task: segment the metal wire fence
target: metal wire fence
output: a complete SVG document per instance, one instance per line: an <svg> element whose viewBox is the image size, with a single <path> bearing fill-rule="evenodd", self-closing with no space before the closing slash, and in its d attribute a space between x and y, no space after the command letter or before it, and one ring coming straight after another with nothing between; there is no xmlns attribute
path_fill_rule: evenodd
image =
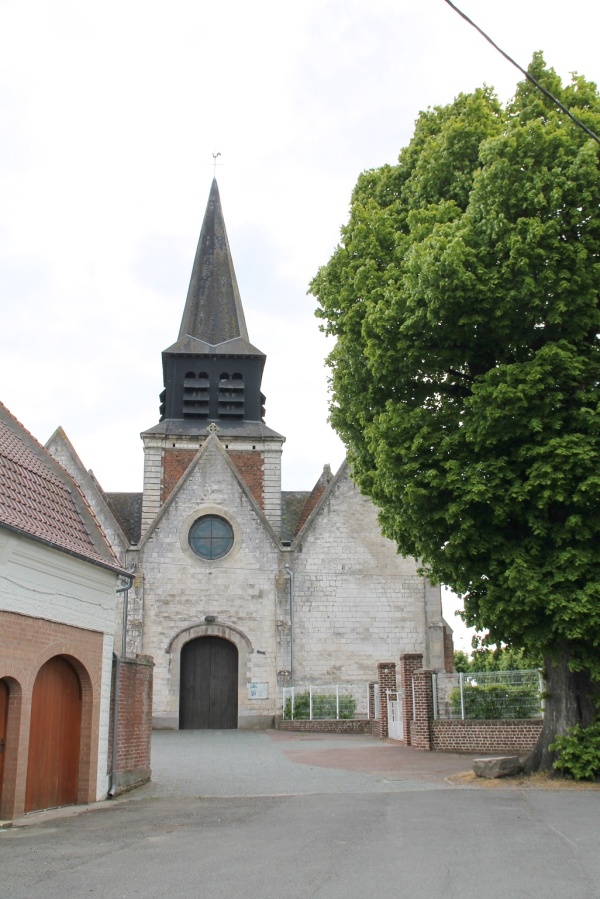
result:
<svg viewBox="0 0 600 899"><path fill-rule="evenodd" d="M433 699L434 719L511 719L538 718L543 716L543 687L541 675L538 670L481 672L467 674L439 674L433 676Z"/></svg>
<svg viewBox="0 0 600 899"><path fill-rule="evenodd" d="M369 688L367 684L335 684L324 685L303 684L283 688L283 720L331 720L368 718L369 702Z"/></svg>

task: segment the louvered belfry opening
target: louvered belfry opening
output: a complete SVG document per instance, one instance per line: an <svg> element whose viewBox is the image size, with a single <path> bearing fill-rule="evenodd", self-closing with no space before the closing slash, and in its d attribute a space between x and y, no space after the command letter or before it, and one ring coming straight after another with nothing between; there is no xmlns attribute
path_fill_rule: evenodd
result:
<svg viewBox="0 0 600 899"><path fill-rule="evenodd" d="M209 417L210 405L210 400L209 389L210 383L207 371L188 371L185 375L183 385L183 419L205 419Z"/></svg>
<svg viewBox="0 0 600 899"><path fill-rule="evenodd" d="M227 371L220 373L218 389L218 418L244 420L244 384L243 375L239 372L235 372L231 375Z"/></svg>

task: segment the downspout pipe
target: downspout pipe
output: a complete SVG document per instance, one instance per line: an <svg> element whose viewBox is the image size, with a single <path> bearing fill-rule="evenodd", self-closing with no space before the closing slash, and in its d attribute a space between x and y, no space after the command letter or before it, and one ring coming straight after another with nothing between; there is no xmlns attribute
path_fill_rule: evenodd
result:
<svg viewBox="0 0 600 899"><path fill-rule="evenodd" d="M116 791L116 773L118 740L118 727L119 705L120 683L121 658L117 653L113 652L113 658L115 665L115 681L114 692L113 715L112 748L111 754L112 758L110 779L108 795L109 798L114 798Z"/></svg>
<svg viewBox="0 0 600 899"><path fill-rule="evenodd" d="M126 639L128 616L128 592L132 585L132 580L127 583L127 585L116 590L117 594L123 593L124 595L123 602L122 621L121 657L126 657Z"/></svg>
<svg viewBox="0 0 600 899"><path fill-rule="evenodd" d="M124 593L123 614L122 652L120 656L113 651L113 658L115 666L114 698L113 709L113 725L111 755L111 772L109 785L108 798L114 798L116 791L116 773L118 742L118 727L120 687L121 656L126 656L126 632L127 622L128 592L133 582L133 577L130 575L126 575L129 579L127 584L123 587L115 589L117 594Z"/></svg>
<svg viewBox="0 0 600 899"><path fill-rule="evenodd" d="M294 574L287 562L284 567L289 578L290 588L290 685L293 686L294 682L294 678L293 674L294 670Z"/></svg>

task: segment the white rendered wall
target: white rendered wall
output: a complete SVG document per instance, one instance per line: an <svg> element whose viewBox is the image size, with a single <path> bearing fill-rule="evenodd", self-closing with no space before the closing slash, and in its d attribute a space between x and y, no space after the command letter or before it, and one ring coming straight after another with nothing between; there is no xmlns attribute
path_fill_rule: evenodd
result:
<svg viewBox="0 0 600 899"><path fill-rule="evenodd" d="M0 609L104 633L112 637L114 627L115 591L118 579L116 574L0 528Z"/></svg>
<svg viewBox="0 0 600 899"><path fill-rule="evenodd" d="M107 770L109 748L108 744L109 736L110 701L112 674L113 636L105 633L103 641L103 648L101 682L99 736L97 778L96 799L100 800L106 798L109 786L109 778Z"/></svg>

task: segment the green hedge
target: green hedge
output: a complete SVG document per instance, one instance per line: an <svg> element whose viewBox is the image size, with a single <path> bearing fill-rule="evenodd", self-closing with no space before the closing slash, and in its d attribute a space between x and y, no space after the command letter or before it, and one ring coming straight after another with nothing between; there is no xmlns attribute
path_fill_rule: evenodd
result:
<svg viewBox="0 0 600 899"><path fill-rule="evenodd" d="M336 694L313 694L312 703L313 719L336 719ZM310 696L309 691L295 694L293 718L297 720L310 718ZM339 719L353 719L355 715L356 701L352 695L344 695L339 697ZM292 718L292 709L291 696L286 701L284 711L284 717L287 721Z"/></svg>
<svg viewBox="0 0 600 899"><path fill-rule="evenodd" d="M537 687L531 686L515 686L503 684L475 685L465 683L463 687L465 714L465 719L519 719L540 717L540 699ZM461 717L461 704L460 687L455 687L450 694L450 701L453 716Z"/></svg>
<svg viewBox="0 0 600 899"><path fill-rule="evenodd" d="M568 729L567 735L557 737L556 741L549 746L550 750L558 753L558 759L553 763L553 767L563 772L563 774L574 779L594 781L600 778L600 719L585 728L580 725L576 725Z"/></svg>

